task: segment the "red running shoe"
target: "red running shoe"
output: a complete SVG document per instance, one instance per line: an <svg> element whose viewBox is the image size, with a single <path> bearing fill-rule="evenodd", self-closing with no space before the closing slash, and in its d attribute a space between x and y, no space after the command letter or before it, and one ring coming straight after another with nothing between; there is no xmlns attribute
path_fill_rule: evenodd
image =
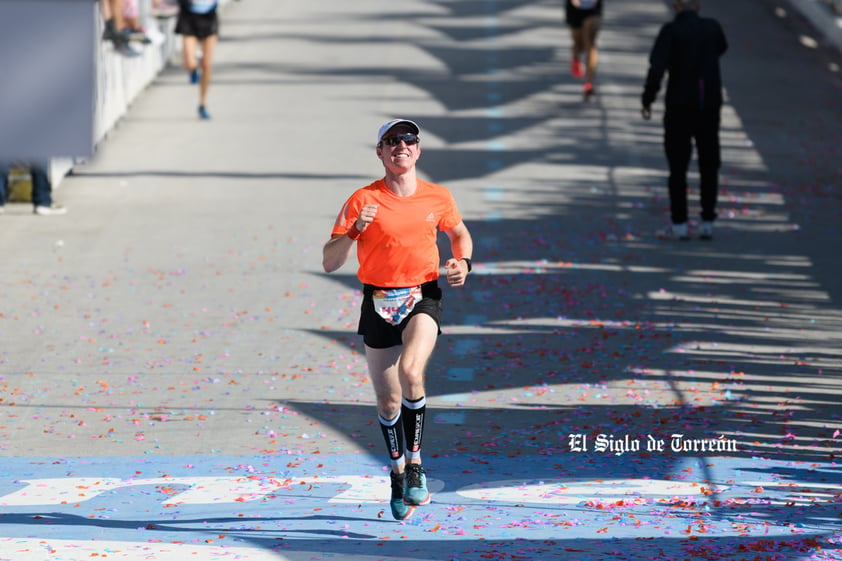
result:
<svg viewBox="0 0 842 561"><path fill-rule="evenodd" d="M574 78L582 78L584 75L584 70L580 61L576 59L571 61L571 73Z"/></svg>

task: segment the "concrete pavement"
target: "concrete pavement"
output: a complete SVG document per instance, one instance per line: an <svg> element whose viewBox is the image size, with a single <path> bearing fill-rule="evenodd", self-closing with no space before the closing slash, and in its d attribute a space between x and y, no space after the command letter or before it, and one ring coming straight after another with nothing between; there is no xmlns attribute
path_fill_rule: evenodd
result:
<svg viewBox="0 0 842 561"><path fill-rule="evenodd" d="M667 217L659 101L651 123L639 119L639 98L648 49L668 11L665 3L612 2L601 38L599 97L583 105L580 85L567 75L569 40L556 2L299 2L245 0L226 7L209 107L213 121L195 119L196 92L180 69L167 69L135 103L92 160L63 181L59 196L71 209L66 217L43 220L16 206L3 215L0 247L9 257L0 277L0 375L5 479L0 490L0 559L90 559L93 554L130 559L628 559L837 558L842 312L838 262L840 169L838 52L803 45L800 18L782 18L767 1L706 1L705 12L722 20L732 45L723 65L729 102L723 114L723 188L715 241L665 244L652 235ZM389 520L381 443L360 343L353 334L360 297L352 265L331 276L320 272L321 246L347 194L381 174L372 145L378 124L396 115L416 119L423 128L422 173L452 189L476 241L476 273L464 290L445 290L445 331L430 370L425 454L435 501L404 525Z"/></svg>
<svg viewBox="0 0 842 561"><path fill-rule="evenodd" d="M829 46L842 52L842 4L837 0L807 0L805 1L791 1L783 5L783 13L778 10L779 15L784 16L787 9L805 18L814 29L814 33L810 33L806 35L809 45L809 39L815 40L819 43Z"/></svg>

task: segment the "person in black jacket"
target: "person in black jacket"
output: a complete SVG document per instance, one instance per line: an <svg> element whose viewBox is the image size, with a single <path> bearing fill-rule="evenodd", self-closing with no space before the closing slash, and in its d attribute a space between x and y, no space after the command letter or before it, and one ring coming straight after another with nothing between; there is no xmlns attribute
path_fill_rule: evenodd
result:
<svg viewBox="0 0 842 561"><path fill-rule="evenodd" d="M670 197L671 225L659 232L660 238L689 240L687 200L687 173L692 151L692 141L695 140L699 166L701 215L700 238L711 239L713 235L713 224L717 216L718 176L721 162L719 137L720 113L723 100L719 60L729 47L721 25L715 19L699 17L700 0L674 0L675 18L662 26L649 57L650 64L643 93L641 115L647 120L651 118L651 106L655 99L665 72L669 74L665 99L664 132L664 147L669 166L668 188Z"/></svg>

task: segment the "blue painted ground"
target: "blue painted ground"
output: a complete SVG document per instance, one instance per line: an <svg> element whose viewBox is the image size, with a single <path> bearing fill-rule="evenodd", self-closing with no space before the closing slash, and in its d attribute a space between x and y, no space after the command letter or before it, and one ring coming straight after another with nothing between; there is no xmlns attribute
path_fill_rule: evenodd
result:
<svg viewBox="0 0 842 561"><path fill-rule="evenodd" d="M563 457L440 457L426 461L433 501L405 522L395 522L389 514L387 475L380 464L363 455L228 457L10 459L4 460L0 490L0 560L121 558L128 559L356 559L656 559L838 559L842 482L840 466L748 459L669 456L569 454Z"/></svg>

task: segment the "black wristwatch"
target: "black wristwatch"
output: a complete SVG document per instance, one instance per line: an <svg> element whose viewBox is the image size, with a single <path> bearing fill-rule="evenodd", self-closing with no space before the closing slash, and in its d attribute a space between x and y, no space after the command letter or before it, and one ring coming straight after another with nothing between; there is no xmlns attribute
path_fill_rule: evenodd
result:
<svg viewBox="0 0 842 561"><path fill-rule="evenodd" d="M472 261L471 259L466 257L462 257L461 260L464 260L467 264L468 268L468 272L471 272L472 270Z"/></svg>

